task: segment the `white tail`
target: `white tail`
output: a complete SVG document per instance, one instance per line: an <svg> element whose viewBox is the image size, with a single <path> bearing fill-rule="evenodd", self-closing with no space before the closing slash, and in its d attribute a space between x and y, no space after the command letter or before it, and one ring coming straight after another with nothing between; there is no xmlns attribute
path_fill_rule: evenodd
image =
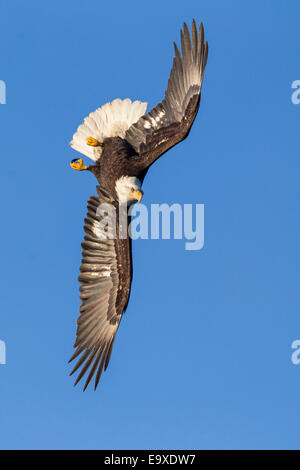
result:
<svg viewBox="0 0 300 470"><path fill-rule="evenodd" d="M107 103L90 114L78 128L76 132L73 136L73 140L70 142L70 146L84 155L95 161L101 156L102 150L101 146L91 146L87 145L86 140L88 137L92 137L101 143L106 137L120 137L124 138L126 132L132 124L136 123L141 116L145 114L147 104L140 101L131 102L129 98L124 100L116 99L109 103Z"/></svg>

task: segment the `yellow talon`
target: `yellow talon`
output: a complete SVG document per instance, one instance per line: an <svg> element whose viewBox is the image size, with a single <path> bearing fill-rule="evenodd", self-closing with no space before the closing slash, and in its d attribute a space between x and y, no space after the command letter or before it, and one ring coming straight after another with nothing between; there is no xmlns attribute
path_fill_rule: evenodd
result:
<svg viewBox="0 0 300 470"><path fill-rule="evenodd" d="M95 147L98 146L100 146L100 142L94 138L93 137L90 137L86 138L86 141L87 145Z"/></svg>
<svg viewBox="0 0 300 470"><path fill-rule="evenodd" d="M79 158L80 159L75 159L71 161L70 166L74 169L79 171L86 170L88 167L84 165L83 164L83 159Z"/></svg>

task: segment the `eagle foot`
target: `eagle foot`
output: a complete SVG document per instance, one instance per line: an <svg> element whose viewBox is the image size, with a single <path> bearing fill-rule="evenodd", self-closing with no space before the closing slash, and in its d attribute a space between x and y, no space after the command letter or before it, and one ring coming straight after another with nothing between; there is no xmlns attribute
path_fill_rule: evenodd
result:
<svg viewBox="0 0 300 470"><path fill-rule="evenodd" d="M90 146L96 147L97 146L101 146L101 143L96 139L92 137L88 137L87 139L86 137L86 144Z"/></svg>
<svg viewBox="0 0 300 470"><path fill-rule="evenodd" d="M83 161L80 157L79 159L73 159L70 164L70 166L74 169L79 171L86 170L88 167L84 165L83 166Z"/></svg>

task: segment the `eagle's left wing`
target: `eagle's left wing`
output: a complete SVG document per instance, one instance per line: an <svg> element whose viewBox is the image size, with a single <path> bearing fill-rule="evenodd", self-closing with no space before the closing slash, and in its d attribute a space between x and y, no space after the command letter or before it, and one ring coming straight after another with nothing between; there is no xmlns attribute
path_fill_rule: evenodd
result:
<svg viewBox="0 0 300 470"><path fill-rule="evenodd" d="M136 163L147 169L158 157L187 136L198 111L200 100L202 83L207 60L208 48L207 42L204 42L204 31L202 22L198 30L194 19L192 25L192 41L186 23L181 32L181 43L182 55L174 42L175 55L164 100L130 127L126 133L125 138L137 152Z"/></svg>
<svg viewBox="0 0 300 470"><path fill-rule="evenodd" d="M72 374L82 367L74 385L89 371L84 387L84 391L95 374L95 389L97 386L103 369L107 369L115 337L122 315L126 308L129 296L132 275L131 270L131 247L129 238L124 239L119 237L117 220L119 216L111 210L113 206L110 197L105 193L103 188L98 188L98 197L92 196L88 202L88 210L84 225L85 237L82 246L82 261L79 274L81 300L80 315L77 322L76 340L74 345L75 351L69 362L77 358L77 361L71 373ZM102 211L98 212L101 205Z"/></svg>

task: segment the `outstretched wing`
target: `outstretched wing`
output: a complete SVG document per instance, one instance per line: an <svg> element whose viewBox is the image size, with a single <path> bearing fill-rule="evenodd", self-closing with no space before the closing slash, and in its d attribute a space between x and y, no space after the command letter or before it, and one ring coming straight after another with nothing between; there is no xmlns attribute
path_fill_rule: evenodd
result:
<svg viewBox="0 0 300 470"><path fill-rule="evenodd" d="M187 136L198 111L200 100L202 83L207 60L208 48L207 42L204 42L204 31L202 22L198 31L194 19L192 25L192 41L186 23L181 32L181 42L182 56L175 42L175 55L167 89L163 100L147 114L143 116L127 130L125 137L139 155L140 161L147 167L166 151Z"/></svg>
<svg viewBox="0 0 300 470"><path fill-rule="evenodd" d="M75 351L69 362L80 356L70 375L82 367L74 385L90 370L84 386L84 391L95 374L95 390L98 384L103 369L107 368L109 362L114 340L122 315L126 308L130 291L131 277L131 248L129 239L118 239L118 215L111 200L102 188L97 188L99 197L92 196L88 202L88 209L84 227L85 235L82 245L82 261L79 275L81 299L80 315L77 322L76 340L74 345Z"/></svg>

